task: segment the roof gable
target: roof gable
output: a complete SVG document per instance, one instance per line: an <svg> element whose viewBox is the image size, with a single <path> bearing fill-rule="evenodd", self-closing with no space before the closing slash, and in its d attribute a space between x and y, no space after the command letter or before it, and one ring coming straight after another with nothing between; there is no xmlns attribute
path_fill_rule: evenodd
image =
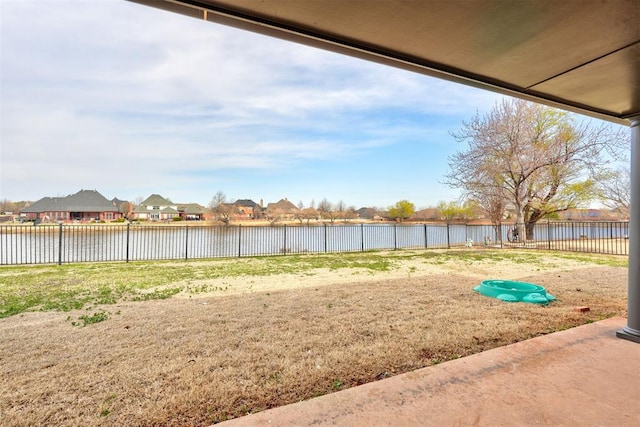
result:
<svg viewBox="0 0 640 427"><path fill-rule="evenodd" d="M57 212L118 212L118 207L95 190L80 190L78 193L64 197L45 197L34 203L21 211L26 213Z"/></svg>
<svg viewBox="0 0 640 427"><path fill-rule="evenodd" d="M178 210L185 213L186 214L204 214L206 209L202 206L196 203L190 203L188 204L182 204L178 205Z"/></svg>
<svg viewBox="0 0 640 427"><path fill-rule="evenodd" d="M78 193L68 196L62 200L68 211L87 212L110 211L118 211L118 207L113 202L108 200L101 194L95 190L80 190Z"/></svg>
<svg viewBox="0 0 640 427"><path fill-rule="evenodd" d="M269 211L276 210L282 210L280 211L286 212L297 211L298 209L295 205L286 199L281 199L281 200L275 203L269 203L267 207L268 212Z"/></svg>
<svg viewBox="0 0 640 427"><path fill-rule="evenodd" d="M59 211L60 207L59 200L62 198L56 197L45 197L41 199L22 209L22 212L27 213L35 213L46 212Z"/></svg>
<svg viewBox="0 0 640 427"><path fill-rule="evenodd" d="M167 199L157 194L152 194L146 199L141 203L141 205L150 206L164 206L173 205L175 204L168 199Z"/></svg>
<svg viewBox="0 0 640 427"><path fill-rule="evenodd" d="M250 199L239 199L234 202L234 204L237 206L249 207L252 208L259 207L259 205L257 203Z"/></svg>

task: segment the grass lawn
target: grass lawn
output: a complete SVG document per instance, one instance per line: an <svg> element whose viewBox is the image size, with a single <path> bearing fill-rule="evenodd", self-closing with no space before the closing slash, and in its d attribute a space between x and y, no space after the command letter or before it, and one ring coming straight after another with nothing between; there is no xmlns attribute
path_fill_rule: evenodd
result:
<svg viewBox="0 0 640 427"><path fill-rule="evenodd" d="M292 255L271 257L188 261L0 267L0 424L5 425L204 425L317 396L551 332L626 313L627 257L511 250L452 250L448 251L404 251L322 255ZM546 287L558 300L547 306L501 302L472 292L478 281L491 278L529 281ZM578 306L590 306L589 313L575 311Z"/></svg>

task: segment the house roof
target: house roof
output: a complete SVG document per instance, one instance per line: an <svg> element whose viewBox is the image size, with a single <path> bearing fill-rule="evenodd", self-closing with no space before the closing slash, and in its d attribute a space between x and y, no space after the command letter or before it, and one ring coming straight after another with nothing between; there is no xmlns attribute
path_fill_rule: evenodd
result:
<svg viewBox="0 0 640 427"><path fill-rule="evenodd" d="M190 203L188 204L179 204L178 206L178 210L185 213L186 214L204 214L206 209L202 206L196 203Z"/></svg>
<svg viewBox="0 0 640 427"><path fill-rule="evenodd" d="M269 203L267 206L266 210L268 211L279 210L285 212L290 212L297 211L298 209L295 205L286 199L282 199L275 203Z"/></svg>
<svg viewBox="0 0 640 427"><path fill-rule="evenodd" d="M359 218L367 219L371 219L375 217L380 216L380 214L378 210L374 208L364 207L361 208L355 211L358 215Z"/></svg>
<svg viewBox="0 0 640 427"><path fill-rule="evenodd" d="M115 206L119 207L124 203L129 203L129 202L125 200L121 200L117 198L113 198L112 201L115 205Z"/></svg>
<svg viewBox="0 0 640 427"><path fill-rule="evenodd" d="M439 209L435 208L427 208L416 211L413 216L418 219L423 219L438 220L442 218L442 214L440 213Z"/></svg>
<svg viewBox="0 0 640 427"><path fill-rule="evenodd" d="M64 197L45 197L35 202L30 206L21 211L25 213L60 212L118 212L118 207L98 192L94 190L80 190L78 193Z"/></svg>
<svg viewBox="0 0 640 427"><path fill-rule="evenodd" d="M61 197L45 197L41 199L22 209L22 213L38 213L43 212L62 211L60 202Z"/></svg>
<svg viewBox="0 0 640 427"><path fill-rule="evenodd" d="M141 203L141 205L148 206L162 206L173 205L175 204L168 199L167 199L157 194L152 194L146 199Z"/></svg>
<svg viewBox="0 0 640 427"><path fill-rule="evenodd" d="M239 199L232 203L238 206L248 207L252 208L259 207L259 205L257 203L250 199Z"/></svg>
<svg viewBox="0 0 640 427"><path fill-rule="evenodd" d="M627 119L640 115L640 8L637 0L537 0L533 1L489 0L410 1L406 0L293 1L289 0L131 0L136 2L187 15L210 22L232 26L397 67L558 107L627 125Z"/></svg>

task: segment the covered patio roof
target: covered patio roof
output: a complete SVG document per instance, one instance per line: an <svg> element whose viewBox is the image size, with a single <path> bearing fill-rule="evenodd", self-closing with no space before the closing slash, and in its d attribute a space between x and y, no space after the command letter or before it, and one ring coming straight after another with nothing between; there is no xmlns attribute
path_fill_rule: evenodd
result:
<svg viewBox="0 0 640 427"><path fill-rule="evenodd" d="M640 0L543 0L529 1L495 0L472 1L468 0L296 0L133 0L133 1L212 22L228 25L378 62L567 109L614 122L628 124L627 119L640 115Z"/></svg>
<svg viewBox="0 0 640 427"><path fill-rule="evenodd" d="M628 324L617 336L640 343L640 134L640 0L284 0L130 0L135 2L213 22L223 24L317 47L557 107L613 122L631 126L631 206L629 265Z"/></svg>

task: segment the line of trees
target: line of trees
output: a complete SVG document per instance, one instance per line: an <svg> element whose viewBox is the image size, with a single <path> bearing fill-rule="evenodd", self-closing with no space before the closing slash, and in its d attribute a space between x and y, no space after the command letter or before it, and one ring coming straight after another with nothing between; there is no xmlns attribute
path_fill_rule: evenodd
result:
<svg viewBox="0 0 640 427"><path fill-rule="evenodd" d="M0 199L0 213L9 212L16 213L24 208L29 205L29 202L23 201L16 202L6 199Z"/></svg>
<svg viewBox="0 0 640 427"><path fill-rule="evenodd" d="M451 135L466 147L449 157L450 172L445 176L444 184L462 190L464 199L480 206L497 227L508 209L515 211L515 223L525 230L518 230L519 235L532 240L535 223L564 210L583 207L595 200L606 201L610 207L629 208L628 169L612 169L616 162L628 162L629 138L626 130L605 124L599 125L580 120L574 115L538 104L516 99L505 99L484 116L477 115L468 122L463 122L462 128Z"/></svg>
<svg viewBox="0 0 640 427"><path fill-rule="evenodd" d="M309 206L305 207L301 200L297 206L291 204L288 209L279 207L263 209L258 207L252 218L257 219L265 219L272 224L288 219L296 220L303 224L321 220L333 223L339 221L348 222L358 218L359 214L353 206L347 206L342 200L332 204L328 199L324 198L317 204L312 200ZM233 201L228 201L227 197L224 192L218 191L212 198L208 206L208 209L213 218L227 225L234 217L240 213L240 207ZM412 217L415 212L415 205L407 200L402 200L389 207L386 211L374 208L369 208L378 216L401 222Z"/></svg>
<svg viewBox="0 0 640 427"><path fill-rule="evenodd" d="M325 198L316 205L313 200L307 208L301 201L297 206L291 204L284 207L277 207L264 209L258 206L254 211L253 219L264 219L273 224L287 219L299 221L301 224L321 220L327 220L333 223L337 221L348 221L358 218L358 214L353 206L348 206L342 201L335 203L331 203ZM223 191L218 191L211 200L208 206L210 212L216 220L228 224L239 212L239 208L234 201L228 201L226 196Z"/></svg>

